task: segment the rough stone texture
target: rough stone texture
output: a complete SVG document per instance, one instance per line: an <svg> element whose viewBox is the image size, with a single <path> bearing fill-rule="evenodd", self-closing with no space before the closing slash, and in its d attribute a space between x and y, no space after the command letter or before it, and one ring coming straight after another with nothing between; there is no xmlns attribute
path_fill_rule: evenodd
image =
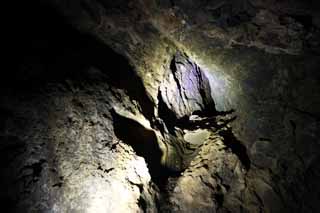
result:
<svg viewBox="0 0 320 213"><path fill-rule="evenodd" d="M138 103L131 98L139 95L139 100L145 98L142 84L140 78L136 76L132 68L124 58L89 36L82 35L60 20L58 15L49 9L36 13L34 18L27 16L32 28L26 35L25 42L15 57L17 68L1 80L1 128L0 132L1 144L0 148L1 164L1 202L4 212L155 212L158 195L157 188L152 182L145 160L136 154L130 145L123 142L115 135L112 109L124 110L140 116ZM41 15L48 25L39 29L38 15ZM129 78L133 84L127 85ZM137 89L128 91L132 87Z"/></svg>
<svg viewBox="0 0 320 213"><path fill-rule="evenodd" d="M89 0L51 0L46 3L38 1L20 4L9 30L12 34L12 67L1 80L0 117L1 201L9 212L227 212L319 212L319 174L320 102L319 48L320 6L316 1L285 0L281 1L221 0L208 1L196 0L131 0L127 1ZM197 136L197 144L190 141L189 134L206 131L207 137Z"/></svg>
<svg viewBox="0 0 320 213"><path fill-rule="evenodd" d="M185 56L178 53L171 62L170 67L170 71L164 81L160 87L160 91L161 97L165 104L168 109L172 111L177 118L178 119L192 115L195 111L215 111L214 104L211 95L211 91L208 79L206 77L199 67Z"/></svg>

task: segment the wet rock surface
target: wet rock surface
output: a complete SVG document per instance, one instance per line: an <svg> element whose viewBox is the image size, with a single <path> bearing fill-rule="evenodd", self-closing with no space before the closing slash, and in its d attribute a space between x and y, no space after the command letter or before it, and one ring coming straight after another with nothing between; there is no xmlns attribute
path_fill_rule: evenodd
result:
<svg viewBox="0 0 320 213"><path fill-rule="evenodd" d="M1 162L0 185L0 199L6 212L319 212L319 187L320 102L319 47L320 7L316 1L285 1L217 0L213 1L143 0L118 1L98 0L69 1L51 0L46 2L21 3L16 11L18 15L11 19L12 47L8 53L12 67L0 80L0 156Z"/></svg>

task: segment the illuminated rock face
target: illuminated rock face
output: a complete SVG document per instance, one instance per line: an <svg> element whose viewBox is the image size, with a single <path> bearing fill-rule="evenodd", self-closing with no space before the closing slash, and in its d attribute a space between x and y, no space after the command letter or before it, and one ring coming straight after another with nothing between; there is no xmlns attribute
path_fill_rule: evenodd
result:
<svg viewBox="0 0 320 213"><path fill-rule="evenodd" d="M0 189L0 199L6 212L228 212L319 212L319 137L320 97L319 80L320 8L316 1L262 1L240 0L235 1L167 0L80 1L50 0L48 4L37 0L14 7L14 17L12 69L5 70L0 79Z"/></svg>
<svg viewBox="0 0 320 213"><path fill-rule="evenodd" d="M211 96L211 90L208 79L206 77L199 67L186 56L181 55L181 53L174 56L170 65L170 70L160 88L161 98L165 103L168 109L169 109L176 115L177 119L190 116L193 112L209 111L214 112L215 110L214 103Z"/></svg>

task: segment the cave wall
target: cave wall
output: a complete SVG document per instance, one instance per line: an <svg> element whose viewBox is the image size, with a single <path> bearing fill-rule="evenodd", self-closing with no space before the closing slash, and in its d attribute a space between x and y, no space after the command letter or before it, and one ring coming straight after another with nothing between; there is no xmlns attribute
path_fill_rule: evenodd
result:
<svg viewBox="0 0 320 213"><path fill-rule="evenodd" d="M1 80L1 186L1 200L8 211L17 212L249 212L319 212L319 137L320 101L319 49L319 6L316 1L252 1L248 0L226 1L157 1L153 0L121 1L93 0L70 1L51 0L47 2L22 3L11 26L20 26L12 30L14 41L12 59L13 66ZM186 139L188 134L194 134L198 144L190 145ZM166 96L163 91L171 91L172 95ZM189 75L192 86L187 85Z"/></svg>

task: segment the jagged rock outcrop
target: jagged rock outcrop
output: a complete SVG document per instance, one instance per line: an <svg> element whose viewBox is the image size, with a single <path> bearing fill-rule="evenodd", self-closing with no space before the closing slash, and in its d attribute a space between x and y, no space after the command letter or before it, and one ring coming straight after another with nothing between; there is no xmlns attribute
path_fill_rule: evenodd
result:
<svg viewBox="0 0 320 213"><path fill-rule="evenodd" d="M187 57L182 55L178 53L172 60L170 66L170 71L165 78L164 82L160 86L160 93L162 101L165 103L167 108L172 111L172 114L178 118L175 119L180 119L184 117L188 117L195 112L208 111L213 111L214 113L215 108L214 103L211 96L211 90L208 79L198 66Z"/></svg>

